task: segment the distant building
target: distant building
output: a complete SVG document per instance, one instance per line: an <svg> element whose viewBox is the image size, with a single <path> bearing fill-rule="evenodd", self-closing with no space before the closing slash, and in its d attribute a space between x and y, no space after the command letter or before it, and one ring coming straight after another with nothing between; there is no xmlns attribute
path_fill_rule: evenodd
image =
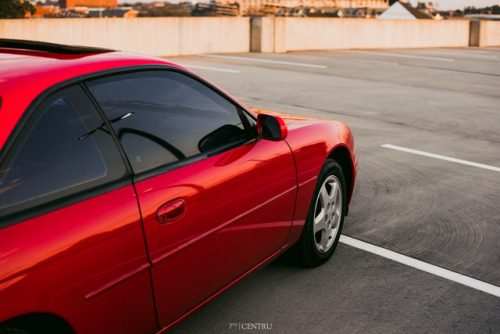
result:
<svg viewBox="0 0 500 334"><path fill-rule="evenodd" d="M89 9L87 14L86 17L94 18L105 17L114 17L129 18L133 18L137 17L138 11L137 11L130 7L119 7L110 9L97 8L93 9Z"/></svg>
<svg viewBox="0 0 500 334"><path fill-rule="evenodd" d="M118 7L118 0L59 0L59 4L61 8L87 7L92 8L113 8Z"/></svg>
<svg viewBox="0 0 500 334"><path fill-rule="evenodd" d="M60 10L59 6L47 5L48 6L40 5L35 5L36 12L34 13L32 17L35 18L54 16L60 14Z"/></svg>
<svg viewBox="0 0 500 334"><path fill-rule="evenodd" d="M464 18L468 19L481 20L485 20L500 21L500 15L490 14L469 14L464 16L466 17Z"/></svg>
<svg viewBox="0 0 500 334"><path fill-rule="evenodd" d="M198 3L191 9L191 16L235 16L239 15L240 11L239 4L237 3L224 4L216 3Z"/></svg>
<svg viewBox="0 0 500 334"><path fill-rule="evenodd" d="M389 7L389 0L217 0L218 3L226 5L233 3L238 3L240 7L240 15L263 14L265 12L269 13L270 8L282 9L301 8L334 8L338 11L341 10L346 13L353 9L363 8L368 9L375 9L380 11Z"/></svg>
<svg viewBox="0 0 500 334"><path fill-rule="evenodd" d="M413 7L409 4L397 1L380 15L378 19L408 20L423 19L432 19L432 16L421 11Z"/></svg>
<svg viewBox="0 0 500 334"><path fill-rule="evenodd" d="M336 7L339 8L348 9L352 7L353 8L363 8L380 9L384 9L389 7L389 0L336 0Z"/></svg>

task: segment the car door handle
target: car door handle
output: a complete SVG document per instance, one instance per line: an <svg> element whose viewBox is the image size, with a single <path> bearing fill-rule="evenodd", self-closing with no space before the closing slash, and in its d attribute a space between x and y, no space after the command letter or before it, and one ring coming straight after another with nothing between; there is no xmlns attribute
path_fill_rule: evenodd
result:
<svg viewBox="0 0 500 334"><path fill-rule="evenodd" d="M171 223L180 219L184 216L185 212L185 202L181 198L176 200L172 201L165 204L160 207L157 212L157 219L159 223L163 224L167 224Z"/></svg>

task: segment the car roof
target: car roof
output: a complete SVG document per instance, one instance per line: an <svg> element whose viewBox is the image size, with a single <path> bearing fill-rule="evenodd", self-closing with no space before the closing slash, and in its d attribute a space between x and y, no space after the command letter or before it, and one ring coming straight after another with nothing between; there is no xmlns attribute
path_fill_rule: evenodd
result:
<svg viewBox="0 0 500 334"><path fill-rule="evenodd" d="M157 58L106 49L63 45L39 42L0 39L0 150L18 121L26 109L36 97L49 88L61 82L91 73L132 66L149 65L168 65L180 68L179 66Z"/></svg>

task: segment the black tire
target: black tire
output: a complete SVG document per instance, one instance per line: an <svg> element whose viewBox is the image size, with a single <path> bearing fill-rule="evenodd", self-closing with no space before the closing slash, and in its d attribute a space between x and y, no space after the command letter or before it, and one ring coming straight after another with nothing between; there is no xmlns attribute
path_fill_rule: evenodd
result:
<svg viewBox="0 0 500 334"><path fill-rule="evenodd" d="M322 167L313 195L310 206L305 225L300 238L296 246L296 250L298 258L303 265L310 267L319 266L328 260L334 252L340 237L347 206L346 199L346 188L344 175L340 166L336 161L328 159Z"/></svg>

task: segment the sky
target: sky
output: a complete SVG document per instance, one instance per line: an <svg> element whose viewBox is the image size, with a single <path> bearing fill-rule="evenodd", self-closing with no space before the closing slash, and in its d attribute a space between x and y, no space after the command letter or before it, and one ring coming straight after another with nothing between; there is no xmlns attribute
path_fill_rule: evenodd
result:
<svg viewBox="0 0 500 334"><path fill-rule="evenodd" d="M416 6L417 2L433 2L435 8L439 10L454 10L458 9L462 10L466 7L471 6L478 8L481 8L496 5L500 5L500 0L409 0L410 3L414 6ZM167 2L176 3L181 2L186 0L118 0L119 3L124 3L147 2ZM186 1L199 2L208 2L208 0L188 0ZM404 2L409 1L407 0L403 0Z"/></svg>

